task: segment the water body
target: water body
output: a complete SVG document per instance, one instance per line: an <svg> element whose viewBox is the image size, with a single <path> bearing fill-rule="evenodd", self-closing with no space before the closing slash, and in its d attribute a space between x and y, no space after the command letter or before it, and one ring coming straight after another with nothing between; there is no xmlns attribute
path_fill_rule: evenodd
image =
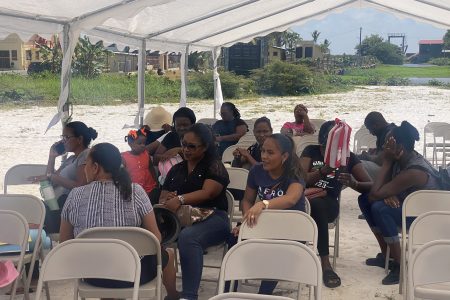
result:
<svg viewBox="0 0 450 300"><path fill-rule="evenodd" d="M422 78L412 77L407 79L409 80L411 85L428 85L429 81L432 80L434 81L435 80L439 81L445 84L450 84L450 78Z"/></svg>

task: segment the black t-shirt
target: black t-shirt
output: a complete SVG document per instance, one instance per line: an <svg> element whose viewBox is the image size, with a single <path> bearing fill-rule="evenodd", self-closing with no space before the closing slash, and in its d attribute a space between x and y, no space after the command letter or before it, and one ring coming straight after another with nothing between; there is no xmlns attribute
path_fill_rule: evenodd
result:
<svg viewBox="0 0 450 300"><path fill-rule="evenodd" d="M355 154L351 152L347 165L348 166L338 168L334 171L323 178L316 182L311 186L307 187L316 187L323 188L327 190L327 195L337 199L342 188L342 184L338 182L337 177L338 174L343 172L347 173L351 173L353 167L361 162L356 156ZM324 158L321 153L319 145L310 145L305 148L302 153L301 157L306 157L312 159L312 166L311 171L319 169L324 165Z"/></svg>
<svg viewBox="0 0 450 300"><path fill-rule="evenodd" d="M180 138L176 132L175 131L171 131L165 136L161 143L166 149L167 150L178 147L181 147L181 142Z"/></svg>
<svg viewBox="0 0 450 300"><path fill-rule="evenodd" d="M159 138L164 134L165 134L165 130L161 130L159 131L151 131L147 133L146 140L146 145L148 145L155 141Z"/></svg>
<svg viewBox="0 0 450 300"><path fill-rule="evenodd" d="M244 125L248 127L246 123L241 119L234 119L230 121L227 121L219 120L213 124L212 128L215 135L225 136L230 135L236 133L236 128L239 126ZM233 145L237 143L239 141L220 141L218 147L218 153L221 158L223 156L222 155L226 148Z"/></svg>
<svg viewBox="0 0 450 300"><path fill-rule="evenodd" d="M377 137L376 144L376 149L377 153L382 151L385 143L386 137L396 126L394 123L389 123L381 133L375 137Z"/></svg>
<svg viewBox="0 0 450 300"><path fill-rule="evenodd" d="M226 189L229 183L229 178L228 173L221 161L215 160L209 163L203 158L189 175L187 161L180 162L172 167L167 175L162 189L169 191L176 191L178 195L186 194L200 190L203 186L205 179L211 179L223 185L223 188L219 195L196 206L206 208L215 208L226 211L228 208L228 204L226 196Z"/></svg>
<svg viewBox="0 0 450 300"><path fill-rule="evenodd" d="M254 144L247 148L247 150L252 157L256 162L260 162L262 161L261 156L261 146L257 143ZM232 166L242 168L244 165L241 160L242 159L236 158L235 158L232 163Z"/></svg>

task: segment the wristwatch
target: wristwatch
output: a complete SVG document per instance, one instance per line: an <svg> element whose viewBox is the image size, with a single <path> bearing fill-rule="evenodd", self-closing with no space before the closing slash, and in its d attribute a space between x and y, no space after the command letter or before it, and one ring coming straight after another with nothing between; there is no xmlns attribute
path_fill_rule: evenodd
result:
<svg viewBox="0 0 450 300"><path fill-rule="evenodd" d="M262 200L262 202L265 206L265 209L268 209L269 207L269 201L267 200Z"/></svg>
<svg viewBox="0 0 450 300"><path fill-rule="evenodd" d="M185 200L183 196L184 195L178 195L178 200L179 200L181 205L184 205L185 204Z"/></svg>

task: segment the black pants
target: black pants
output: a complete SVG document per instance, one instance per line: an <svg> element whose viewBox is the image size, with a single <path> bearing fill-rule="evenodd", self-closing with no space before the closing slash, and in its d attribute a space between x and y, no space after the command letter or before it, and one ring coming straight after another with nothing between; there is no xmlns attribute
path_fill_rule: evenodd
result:
<svg viewBox="0 0 450 300"><path fill-rule="evenodd" d="M59 233L60 229L61 219L61 213L64 205L66 201L68 195L66 194L67 195L62 195L58 198L57 203L58 201L59 209L57 210L50 210L48 206L46 204L45 206L46 210L46 214L44 222L44 228L47 234L58 233Z"/></svg>
<svg viewBox="0 0 450 300"><path fill-rule="evenodd" d="M317 225L318 229L318 248L319 256L325 256L329 255L329 241L328 224L334 221L337 217L339 213L339 204L336 198L328 196L321 198L315 198L310 200L311 208L311 216L315 221Z"/></svg>

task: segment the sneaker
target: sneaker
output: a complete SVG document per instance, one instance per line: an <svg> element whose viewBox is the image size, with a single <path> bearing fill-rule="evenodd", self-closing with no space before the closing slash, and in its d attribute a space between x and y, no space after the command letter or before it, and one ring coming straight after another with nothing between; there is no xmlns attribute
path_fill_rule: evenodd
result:
<svg viewBox="0 0 450 300"><path fill-rule="evenodd" d="M392 285L397 284L399 283L400 271L400 264L394 262L393 264L393 268L392 269L386 277L382 280L382 284L385 285Z"/></svg>
<svg viewBox="0 0 450 300"><path fill-rule="evenodd" d="M379 252L375 258L370 258L366 259L366 265L371 266L377 266L383 268L385 268L385 258L383 254ZM393 260L391 259L390 259L388 267L390 269L392 269L393 265L392 267Z"/></svg>
<svg viewBox="0 0 450 300"><path fill-rule="evenodd" d="M364 214L360 214L359 216L358 214L358 219L365 220L365 218Z"/></svg>

